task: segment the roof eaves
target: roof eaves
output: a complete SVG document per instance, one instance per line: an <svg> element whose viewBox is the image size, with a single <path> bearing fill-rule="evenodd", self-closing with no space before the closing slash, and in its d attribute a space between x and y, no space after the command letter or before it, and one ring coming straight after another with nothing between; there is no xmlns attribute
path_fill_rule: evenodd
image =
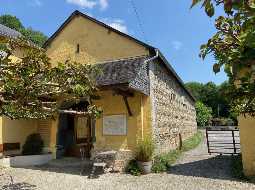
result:
<svg viewBox="0 0 255 190"><path fill-rule="evenodd" d="M4 25L0 24L0 36L8 37L9 38L14 38L12 39L20 37L23 35L21 33Z"/></svg>
<svg viewBox="0 0 255 190"><path fill-rule="evenodd" d="M161 59L169 71L172 73L179 83L187 93L192 99L194 101L196 101L195 97L192 94L185 86L184 82L182 80L178 75L170 64L164 56L160 50L156 49L154 50L158 50L160 59Z"/></svg>
<svg viewBox="0 0 255 190"><path fill-rule="evenodd" d="M156 49L152 46L137 39L133 37L118 30L117 30L110 26L98 20L83 13L77 10L75 10L65 21L51 37L44 43L43 48L46 48L52 41L63 29L75 16L81 16L94 22L106 28L123 36L128 38L145 47L149 49L150 50L152 50Z"/></svg>

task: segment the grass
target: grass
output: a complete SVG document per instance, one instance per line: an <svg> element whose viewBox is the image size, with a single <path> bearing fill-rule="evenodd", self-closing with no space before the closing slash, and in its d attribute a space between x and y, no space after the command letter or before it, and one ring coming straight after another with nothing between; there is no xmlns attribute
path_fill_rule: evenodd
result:
<svg viewBox="0 0 255 190"><path fill-rule="evenodd" d="M182 152L183 150L183 152L188 151L195 148L201 143L203 139L203 135L201 131L198 131L195 135L188 139L183 142Z"/></svg>
<svg viewBox="0 0 255 190"><path fill-rule="evenodd" d="M191 150L195 148L201 143L203 139L203 135L201 131L198 131L195 135L188 139L184 141L183 142L182 148L179 150L173 150L168 153L159 155L155 157L152 169L153 172L158 173L167 171L171 166L173 164L177 161L184 152Z"/></svg>

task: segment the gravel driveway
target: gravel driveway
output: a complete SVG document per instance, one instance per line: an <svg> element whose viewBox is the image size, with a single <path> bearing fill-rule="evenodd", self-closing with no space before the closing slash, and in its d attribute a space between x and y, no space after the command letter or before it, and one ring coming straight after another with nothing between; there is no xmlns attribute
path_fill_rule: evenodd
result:
<svg viewBox="0 0 255 190"><path fill-rule="evenodd" d="M125 174L104 174L95 179L88 179L87 176L79 176L79 168L50 168L46 167L42 168L32 168L28 169L20 168L6 168L0 169L1 173L4 173L4 177L0 177L0 188L4 190L28 190L32 189L49 190L78 190L82 189L86 190L109 189L132 189L143 190L152 189L159 190L163 189L170 190L203 190L240 189L244 190L255 189L255 185L250 183L240 182L233 179L229 171L230 163L229 157L223 157L211 156L206 153L206 146L204 142L197 149L187 152L183 156L168 173L158 174L154 174L138 177ZM13 177L13 185L8 185L10 179L9 175Z"/></svg>

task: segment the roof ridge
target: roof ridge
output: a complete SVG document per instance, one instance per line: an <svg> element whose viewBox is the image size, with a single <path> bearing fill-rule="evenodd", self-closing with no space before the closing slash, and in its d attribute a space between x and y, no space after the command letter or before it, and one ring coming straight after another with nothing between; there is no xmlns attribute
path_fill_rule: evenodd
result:
<svg viewBox="0 0 255 190"><path fill-rule="evenodd" d="M146 47L151 50L155 49L154 47L128 34L122 32L116 29L101 21L97 19L79 11L80 10L75 10L64 22L52 36L44 43L43 48L46 48L62 29L71 21L73 17L79 15L92 21L115 32L134 41L141 45Z"/></svg>
<svg viewBox="0 0 255 190"><path fill-rule="evenodd" d="M139 55L137 56L129 57L125 58L121 58L117 59L109 60L98 62L95 64L102 64L111 63L123 61L129 60L133 60L141 58L146 58L151 56L147 55Z"/></svg>

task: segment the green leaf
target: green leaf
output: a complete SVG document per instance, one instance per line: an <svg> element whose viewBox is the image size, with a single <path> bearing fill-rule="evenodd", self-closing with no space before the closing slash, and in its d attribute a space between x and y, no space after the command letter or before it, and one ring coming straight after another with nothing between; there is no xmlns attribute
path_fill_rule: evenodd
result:
<svg viewBox="0 0 255 190"><path fill-rule="evenodd" d="M220 72L220 68L221 66L220 65L216 63L216 64L213 65L213 69L214 73L216 73Z"/></svg>
<svg viewBox="0 0 255 190"><path fill-rule="evenodd" d="M231 14L232 12L232 0L225 0L224 3L224 9L227 14Z"/></svg>
<svg viewBox="0 0 255 190"><path fill-rule="evenodd" d="M192 0L192 4L190 8L192 8L200 2L203 0Z"/></svg>
<svg viewBox="0 0 255 190"><path fill-rule="evenodd" d="M212 17L214 14L214 7L212 3L208 0L207 0L205 4L205 8L206 14L210 17Z"/></svg>

